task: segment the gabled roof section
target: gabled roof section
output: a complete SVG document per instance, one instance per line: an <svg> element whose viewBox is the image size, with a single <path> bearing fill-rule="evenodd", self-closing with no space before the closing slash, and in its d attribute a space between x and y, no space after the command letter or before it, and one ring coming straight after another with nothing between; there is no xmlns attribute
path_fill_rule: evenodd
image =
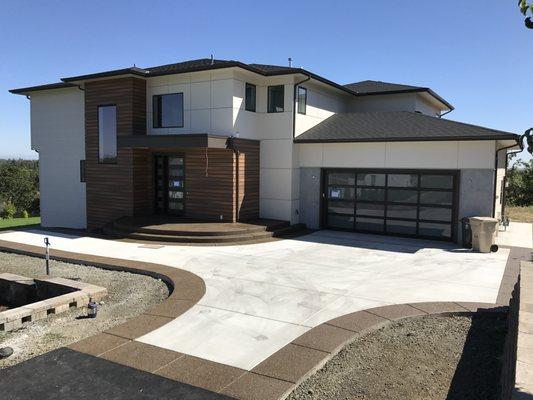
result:
<svg viewBox="0 0 533 400"><path fill-rule="evenodd" d="M434 141L457 140L518 140L518 135L511 133L482 127L406 111L396 112L377 112L341 113L333 115L295 138L295 143L346 142L381 142L404 141Z"/></svg>
<svg viewBox="0 0 533 400"><path fill-rule="evenodd" d="M358 95L381 95L390 94L413 93L421 93L426 92L432 96L444 105L450 110L455 109L452 105L428 87L424 87L401 84L370 80L361 81L344 85L347 88L351 90Z"/></svg>

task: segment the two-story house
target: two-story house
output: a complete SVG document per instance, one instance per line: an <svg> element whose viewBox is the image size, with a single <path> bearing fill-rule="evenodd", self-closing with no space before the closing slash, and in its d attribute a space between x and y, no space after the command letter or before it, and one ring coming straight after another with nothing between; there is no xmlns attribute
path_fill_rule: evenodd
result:
<svg viewBox="0 0 533 400"><path fill-rule="evenodd" d="M42 226L97 229L122 216L166 215L213 221L241 221L265 218L305 223L309 228L327 228L452 240L458 240L461 217L476 215L500 217L502 197L500 193L508 150L517 147L518 135L440 118L454 107L429 88L370 81L341 85L300 68L203 59L148 68L135 67L61 79L60 83L11 90L31 99L31 147L39 153Z"/></svg>

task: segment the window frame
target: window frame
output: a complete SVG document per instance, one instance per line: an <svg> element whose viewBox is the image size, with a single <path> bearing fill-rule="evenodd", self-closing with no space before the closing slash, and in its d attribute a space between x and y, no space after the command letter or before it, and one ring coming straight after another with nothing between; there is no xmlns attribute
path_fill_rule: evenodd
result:
<svg viewBox="0 0 533 400"><path fill-rule="evenodd" d="M281 113L285 112L285 98L284 100L285 94L285 85L281 84L282 85L269 85L267 88L267 113ZM282 95L283 103L282 109L281 111L273 110L270 109L271 89L276 88L280 86L283 90L283 97Z"/></svg>
<svg viewBox="0 0 533 400"><path fill-rule="evenodd" d="M184 128L184 92L174 92L172 93L166 93L154 94L152 97L152 129ZM162 123L163 119L162 118L162 107L158 106L157 113L155 109L156 105L156 98L161 98L164 96L169 96L172 95L181 95L181 125L173 125L163 126ZM159 126L156 125L156 120L161 125Z"/></svg>
<svg viewBox="0 0 533 400"><path fill-rule="evenodd" d="M247 82L245 82L245 97L244 101L245 105L245 110L251 112L256 112L257 104L257 86L254 84ZM247 91L248 87L252 87L253 89L253 110L252 108L248 108L247 95Z"/></svg>
<svg viewBox="0 0 533 400"><path fill-rule="evenodd" d="M307 101L307 88L300 86L298 86L297 89L297 99L298 103L297 106L297 110L298 114L305 115L306 115ZM301 111L300 106L301 108L300 95L300 91L301 89L304 93L304 96L303 111Z"/></svg>
<svg viewBox="0 0 533 400"><path fill-rule="evenodd" d="M117 141L118 133L118 109L117 105L113 103L114 104L101 104L97 106L97 116L98 138L98 164L117 164L118 154L118 139ZM107 159L103 159L101 155L100 142L101 144L100 125L100 108L108 108L112 107L115 109L115 154L114 158Z"/></svg>
<svg viewBox="0 0 533 400"><path fill-rule="evenodd" d="M79 163L80 171L80 182L82 183L86 183L86 160L84 159L82 160L80 160L80 165Z"/></svg>

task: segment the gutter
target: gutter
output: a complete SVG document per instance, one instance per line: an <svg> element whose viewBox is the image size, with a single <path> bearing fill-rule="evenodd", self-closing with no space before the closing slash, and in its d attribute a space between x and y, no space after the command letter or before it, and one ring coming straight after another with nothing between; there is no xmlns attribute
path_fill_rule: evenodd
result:
<svg viewBox="0 0 533 400"><path fill-rule="evenodd" d="M523 136L520 136L516 141L516 143L512 145L498 149L495 153L494 181L493 188L493 196L492 213L492 217L495 218L496 204L495 205L496 197L497 181L498 159L500 151L507 150L518 145L520 149L515 152L519 152L523 150L523 146L522 141ZM505 208L505 195L501 199L502 207L502 218L503 216L503 212ZM505 163L505 175L506 175L507 171L508 159L508 154L506 154ZM505 183L505 176L502 183L503 186Z"/></svg>
<svg viewBox="0 0 533 400"><path fill-rule="evenodd" d="M292 115L293 119L292 128L292 133L293 141L295 138L295 134L296 114L296 102L297 90L298 86L305 82L309 81L311 79L311 75L303 72L302 73L307 76L306 78L301 81L295 83L293 87L293 106Z"/></svg>

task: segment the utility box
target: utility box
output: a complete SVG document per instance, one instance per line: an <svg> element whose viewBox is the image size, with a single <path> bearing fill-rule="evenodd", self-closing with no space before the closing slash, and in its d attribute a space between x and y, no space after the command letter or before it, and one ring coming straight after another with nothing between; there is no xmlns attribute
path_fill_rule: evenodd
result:
<svg viewBox="0 0 533 400"><path fill-rule="evenodd" d="M497 246L494 245L495 238L499 223L497 219L489 217L471 217L469 220L472 233L472 246L473 250L483 253L487 253L497 250Z"/></svg>

